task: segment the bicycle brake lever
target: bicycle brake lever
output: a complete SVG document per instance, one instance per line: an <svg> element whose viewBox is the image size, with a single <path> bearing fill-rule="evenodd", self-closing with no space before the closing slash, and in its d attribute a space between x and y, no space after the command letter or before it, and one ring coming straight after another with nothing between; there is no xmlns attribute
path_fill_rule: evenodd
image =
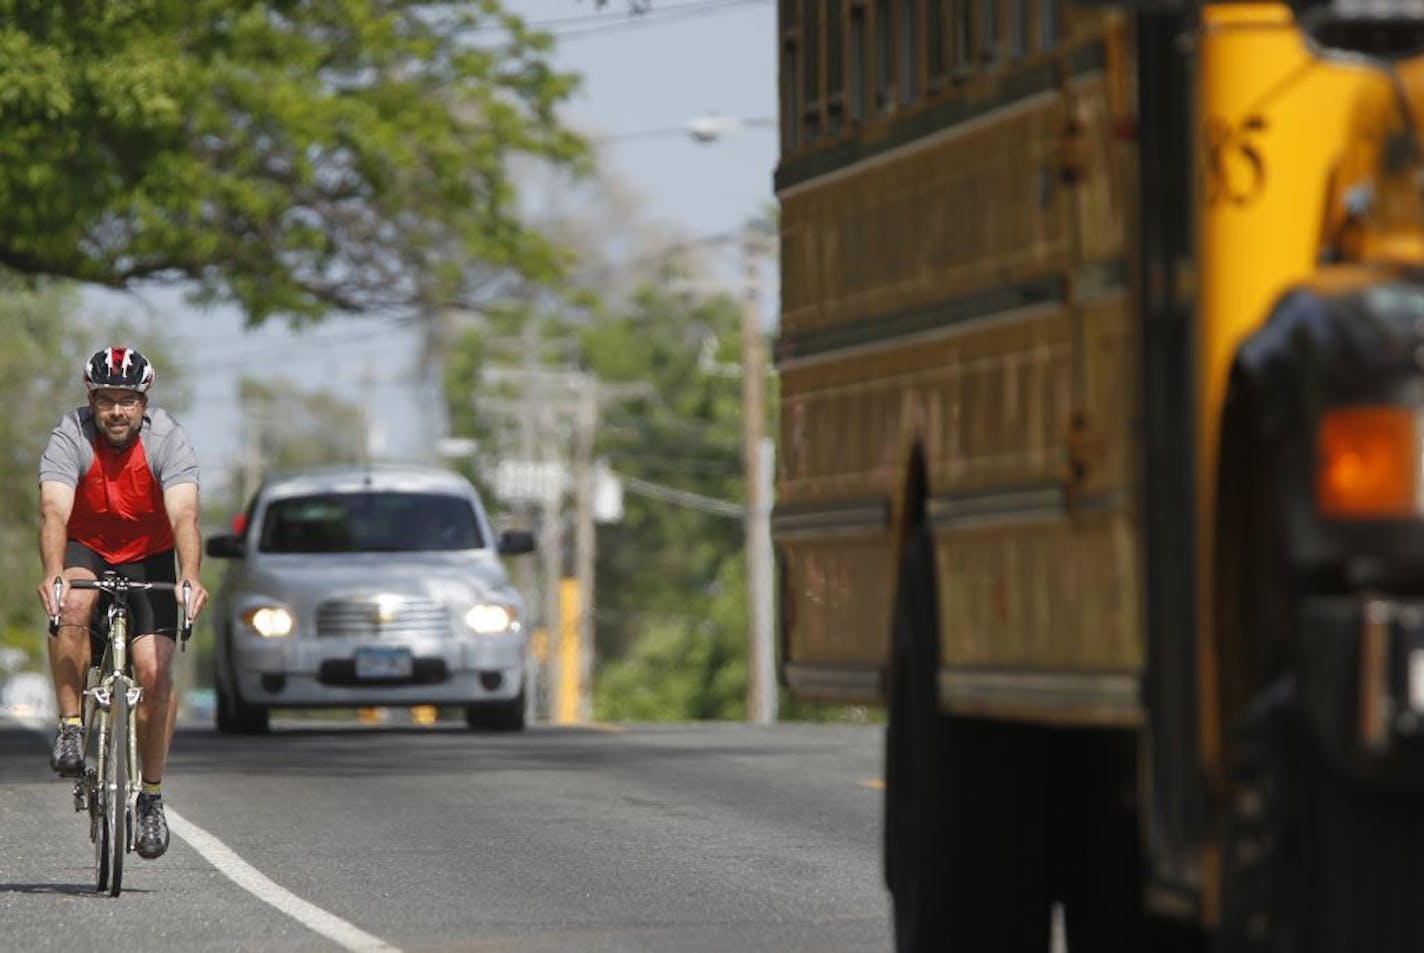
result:
<svg viewBox="0 0 1424 953"><path fill-rule="evenodd" d="M182 616L180 622L180 652L185 652L187 643L192 634L192 621L189 614L189 607L192 589L190 583L185 581L182 586Z"/></svg>
<svg viewBox="0 0 1424 953"><path fill-rule="evenodd" d="M57 611L60 607L60 603L63 592L63 583L62 578L57 576L53 582L54 604ZM59 629L60 615L58 611L49 618L49 632L50 636L56 635Z"/></svg>

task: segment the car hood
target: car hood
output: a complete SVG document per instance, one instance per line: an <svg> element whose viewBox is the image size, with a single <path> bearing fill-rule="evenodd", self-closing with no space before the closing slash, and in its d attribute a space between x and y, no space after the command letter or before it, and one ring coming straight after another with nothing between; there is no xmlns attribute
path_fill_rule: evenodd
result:
<svg viewBox="0 0 1424 953"><path fill-rule="evenodd" d="M260 555L252 558L233 581L232 596L261 594L297 604L336 598L356 598L384 593L421 596L452 605L490 600L519 604L520 600L496 556L476 551L443 553L391 553Z"/></svg>

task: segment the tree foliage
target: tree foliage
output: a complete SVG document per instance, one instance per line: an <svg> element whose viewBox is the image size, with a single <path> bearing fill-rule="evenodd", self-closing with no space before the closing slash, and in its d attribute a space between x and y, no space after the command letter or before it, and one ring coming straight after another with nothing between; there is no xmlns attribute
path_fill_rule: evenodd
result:
<svg viewBox="0 0 1424 953"><path fill-rule="evenodd" d="M706 597L694 600L690 613L674 613L665 608L648 616L622 655L603 664L594 696L596 718L613 721L675 721L743 718L746 710L746 601L744 563L736 559L725 559Z"/></svg>
<svg viewBox="0 0 1424 953"><path fill-rule="evenodd" d="M697 299L651 288L640 294L626 314L585 329L582 346L587 365L603 382L644 383L649 387L605 408L596 450L619 473L716 500L740 504L744 494L740 453L740 381L736 378L739 312L731 298ZM598 557L599 649L610 658L621 657L659 617L713 619L712 606L724 588L726 566L741 560L743 531L741 520L626 492L624 519L600 530ZM731 627L745 632L745 615Z"/></svg>
<svg viewBox="0 0 1424 953"><path fill-rule="evenodd" d="M149 278L193 282L204 298L235 302L253 323L278 314L300 322L338 311L417 311L478 300L494 274L548 281L561 265L555 248L520 223L507 161L518 154L577 165L584 157L582 141L559 125L555 112L577 82L550 65L551 37L528 30L496 0L474 2L315 0L56 0L48 3L0 1L0 239L0 263L22 273L57 275L117 288Z"/></svg>

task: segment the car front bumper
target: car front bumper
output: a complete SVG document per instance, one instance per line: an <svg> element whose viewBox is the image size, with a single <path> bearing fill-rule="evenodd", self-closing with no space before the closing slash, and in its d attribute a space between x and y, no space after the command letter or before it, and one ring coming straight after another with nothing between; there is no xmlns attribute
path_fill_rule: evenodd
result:
<svg viewBox="0 0 1424 953"><path fill-rule="evenodd" d="M240 639L233 646L233 670L239 696L248 704L276 707L327 707L438 704L458 705L512 700L519 695L524 682L526 641L522 634L474 637L391 640L304 638L274 640ZM411 666L408 674L385 675L359 671L356 658L364 651L408 651Z"/></svg>

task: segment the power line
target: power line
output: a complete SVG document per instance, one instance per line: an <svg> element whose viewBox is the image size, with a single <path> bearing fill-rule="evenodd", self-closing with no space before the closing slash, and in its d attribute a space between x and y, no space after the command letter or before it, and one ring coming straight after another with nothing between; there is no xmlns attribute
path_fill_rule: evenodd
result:
<svg viewBox="0 0 1424 953"><path fill-rule="evenodd" d="M624 11L612 11L546 19L524 21L523 27L551 33L560 37L575 36L660 25L685 19L703 17L751 5L765 5L772 0L690 0L690 2L656 5L640 12ZM502 31L503 27L489 26L472 32L483 33Z"/></svg>
<svg viewBox="0 0 1424 953"><path fill-rule="evenodd" d="M654 499L716 515L740 519L744 516L745 508L741 505L691 492L670 487L626 475L620 473L619 478L627 490Z"/></svg>
<svg viewBox="0 0 1424 953"><path fill-rule="evenodd" d="M663 8L655 8L646 13L625 17L620 20L561 30L548 30L561 40L573 40L629 30L655 27L709 17L743 8L768 5L773 0L704 0Z"/></svg>
<svg viewBox="0 0 1424 953"><path fill-rule="evenodd" d="M639 16L652 16L663 10L672 9L689 6L706 6L710 0L695 0L695 2L666 5L662 7L645 9L641 11L632 10L622 11L611 10L606 12L581 14L540 20L530 20L523 23L526 28L545 30L555 30L565 26L579 26L593 24L604 24Z"/></svg>

